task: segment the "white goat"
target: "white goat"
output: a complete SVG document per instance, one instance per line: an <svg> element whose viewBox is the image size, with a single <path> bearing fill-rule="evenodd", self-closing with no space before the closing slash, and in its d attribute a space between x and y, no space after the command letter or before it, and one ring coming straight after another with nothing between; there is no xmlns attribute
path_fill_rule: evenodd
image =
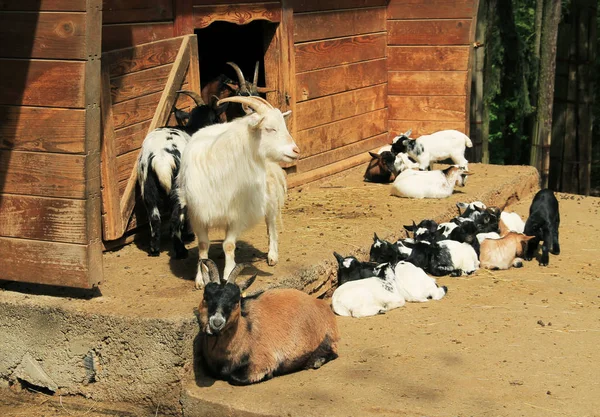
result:
<svg viewBox="0 0 600 417"><path fill-rule="evenodd" d="M408 169L418 169L419 165L417 162L413 162L409 157L407 153L400 152L396 156L394 164L394 168L396 169L396 175Z"/></svg>
<svg viewBox="0 0 600 417"><path fill-rule="evenodd" d="M509 212L503 211L500 216L499 228L500 230L500 235L504 236L506 234L511 231L518 233L524 233L525 223L522 219L518 213L513 212Z"/></svg>
<svg viewBox="0 0 600 417"><path fill-rule="evenodd" d="M384 313L389 310L396 308L401 307L405 304L405 299L400 293L393 268L387 263L378 265L375 272L379 276L353 281L348 281L336 289L332 297L332 307L335 313L342 316L360 317L371 316Z"/></svg>
<svg viewBox="0 0 600 417"><path fill-rule="evenodd" d="M424 135L414 139L404 139L403 143L409 156L410 156L418 162L421 170L431 169L433 162L451 158L458 166L463 167L466 171L468 162L464 157L465 147L473 147L472 143L468 136L456 130L444 130L428 135Z"/></svg>
<svg viewBox="0 0 600 417"><path fill-rule="evenodd" d="M223 276L229 276L235 265L235 247L238 236L268 214L278 213L285 194L284 178L276 162L293 162L299 157L299 149L287 130L285 119L291 112L282 113L260 97L243 97L237 96L220 100L217 105L227 102L241 103L255 109L254 113L227 123L208 127L200 130L193 135L182 158L180 174L178 178L182 205L187 211L193 231L197 235L200 259L207 259L210 242L207 231L211 227L223 228L227 231L223 246L226 262ZM269 264L277 261L277 251L271 251L276 244L275 220L271 225L268 220L270 241ZM197 289L205 284L200 263L195 281Z"/></svg>
<svg viewBox="0 0 600 417"><path fill-rule="evenodd" d="M441 247L444 247L448 249L451 257L451 261L454 269L462 271L462 275L469 275L481 267L477 254L472 246L468 243L462 243L452 240L443 240L436 243Z"/></svg>
<svg viewBox="0 0 600 417"><path fill-rule="evenodd" d="M391 190L391 195L400 197L417 198L444 198L448 197L452 194L458 179L464 174L471 175L468 171L452 166L444 170L425 171L407 170L399 174L392 185Z"/></svg>
<svg viewBox="0 0 600 417"><path fill-rule="evenodd" d="M447 287L438 287L434 278L427 275L424 270L410 263L403 261L399 261L394 268L394 270L399 292L407 302L425 302L432 299L439 300L445 296L447 292Z"/></svg>

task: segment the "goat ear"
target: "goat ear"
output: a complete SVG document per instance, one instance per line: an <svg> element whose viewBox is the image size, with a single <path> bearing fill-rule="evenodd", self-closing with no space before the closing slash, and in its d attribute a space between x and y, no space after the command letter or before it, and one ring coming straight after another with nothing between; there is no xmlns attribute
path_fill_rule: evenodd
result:
<svg viewBox="0 0 600 417"><path fill-rule="evenodd" d="M282 112L282 116L284 117L284 119L290 118L288 117L292 114L292 110L289 110L283 113Z"/></svg>
<svg viewBox="0 0 600 417"><path fill-rule="evenodd" d="M525 235L523 239L523 241L527 242L528 241L534 238L536 236L529 236Z"/></svg>
<svg viewBox="0 0 600 417"><path fill-rule="evenodd" d="M374 233L374 237L373 239L374 241L378 241L380 240L377 235L378 234Z"/></svg>
<svg viewBox="0 0 600 417"><path fill-rule="evenodd" d="M404 136L409 137L410 137L411 133L412 133L412 129L410 129L404 133Z"/></svg>
<svg viewBox="0 0 600 417"><path fill-rule="evenodd" d="M403 135L399 135L395 137L394 137L392 141L392 144L395 144L402 136Z"/></svg>
<svg viewBox="0 0 600 417"><path fill-rule="evenodd" d="M403 226L405 230L410 231L414 231L415 229L413 225L405 225Z"/></svg>
<svg viewBox="0 0 600 417"><path fill-rule="evenodd" d="M402 141L402 145L406 147L407 147L410 141L410 139L405 139Z"/></svg>
<svg viewBox="0 0 600 417"><path fill-rule="evenodd" d="M339 263L343 262L344 259L343 256L342 256L336 252L333 252L333 254Z"/></svg>
<svg viewBox="0 0 600 417"><path fill-rule="evenodd" d="M376 153L372 152L369 152L369 155L373 158L380 159L380 155Z"/></svg>
<svg viewBox="0 0 600 417"><path fill-rule="evenodd" d="M240 289L241 292L244 292L246 290L253 284L257 277L257 274L253 275L253 276L239 284L238 285Z"/></svg>

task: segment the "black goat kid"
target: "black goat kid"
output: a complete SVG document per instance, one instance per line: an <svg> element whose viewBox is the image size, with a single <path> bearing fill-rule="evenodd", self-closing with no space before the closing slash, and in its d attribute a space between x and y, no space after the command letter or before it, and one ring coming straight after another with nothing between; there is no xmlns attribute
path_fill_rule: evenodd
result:
<svg viewBox="0 0 600 417"><path fill-rule="evenodd" d="M530 261L534 256L540 242L543 241L542 248L542 253L539 264L541 266L547 266L549 263L549 251L556 255L560 254L559 235L560 216L559 211L559 204L554 194L551 190L545 189L539 191L535 196L530 207L529 216L526 222L524 230L524 234L528 236L535 236L528 243L525 259Z"/></svg>

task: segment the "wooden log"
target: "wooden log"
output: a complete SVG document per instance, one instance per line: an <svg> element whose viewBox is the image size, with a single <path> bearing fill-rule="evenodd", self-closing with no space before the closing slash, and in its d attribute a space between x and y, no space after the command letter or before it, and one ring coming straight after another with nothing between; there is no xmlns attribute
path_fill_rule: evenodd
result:
<svg viewBox="0 0 600 417"><path fill-rule="evenodd" d="M387 5L388 0L345 0L341 2L338 0L294 0L290 2L296 13L315 11L346 9L350 9L368 7L383 6Z"/></svg>
<svg viewBox="0 0 600 417"><path fill-rule="evenodd" d="M430 121L459 121L463 122L466 120L465 111L465 96L444 96L440 97L432 96L388 96L388 105L390 109L389 119Z"/></svg>
<svg viewBox="0 0 600 417"><path fill-rule="evenodd" d="M119 77L111 78L110 83L111 97L113 104L119 103L128 100L145 95L157 92L162 91L172 68L172 64L168 64L124 75Z"/></svg>
<svg viewBox="0 0 600 417"><path fill-rule="evenodd" d="M297 118L298 130L302 130L369 112L379 109L384 108L386 104L387 91L386 84L377 85L342 93L331 95L308 101L298 103L297 108Z"/></svg>
<svg viewBox="0 0 600 417"><path fill-rule="evenodd" d="M295 46L296 68L297 73L345 64L381 58L385 58L386 52L386 33L372 34L347 37L330 40L302 43Z"/></svg>
<svg viewBox="0 0 600 417"><path fill-rule="evenodd" d="M0 259L0 279L71 287L89 287L87 262L85 245L79 245L0 237L0 251L3 255Z"/></svg>
<svg viewBox="0 0 600 417"><path fill-rule="evenodd" d="M85 126L84 119L85 115L84 110L64 109L37 107L11 106L0 106L0 149L49 152L66 153L84 153L84 130Z"/></svg>
<svg viewBox="0 0 600 417"><path fill-rule="evenodd" d="M351 9L331 11L315 13L297 13L294 17L294 41L298 43L309 41L362 34L386 31L386 7L377 7L379 8L357 9Z"/></svg>
<svg viewBox="0 0 600 417"><path fill-rule="evenodd" d="M35 152L7 151L0 151L0 176L3 182L1 190L5 193L39 196L72 198L81 199L85 198L85 182L84 169L85 157L80 155L54 154Z"/></svg>
<svg viewBox="0 0 600 417"><path fill-rule="evenodd" d="M102 54L102 60L109 63L111 78L121 76L126 74L151 68L158 66L172 63L175 59L183 38L180 37L157 41L137 46L106 52Z"/></svg>
<svg viewBox="0 0 600 417"><path fill-rule="evenodd" d="M446 19L471 18L475 11L476 2L471 0L391 0L388 7L388 19L398 19L402 20L411 19Z"/></svg>
<svg viewBox="0 0 600 417"><path fill-rule="evenodd" d="M200 29L205 28L215 21L222 21L240 25L244 25L256 20L264 20L272 22L281 22L281 6L279 2L269 2L267 3L254 3L246 5L243 4L213 5L193 6L193 20L195 29Z"/></svg>
<svg viewBox="0 0 600 417"><path fill-rule="evenodd" d="M143 44L160 40L168 39L174 37L173 22L167 22L146 23L126 24L118 24L104 25L102 28L102 51L104 52Z"/></svg>
<svg viewBox="0 0 600 417"><path fill-rule="evenodd" d="M301 151L302 158L304 158L359 141L382 133L387 131L387 109L382 109L363 114L346 119L298 132L296 141Z"/></svg>
<svg viewBox="0 0 600 417"><path fill-rule="evenodd" d="M155 0L150 2L146 0L103 0L102 15L103 24L118 23L123 23L146 22L172 20L174 16L173 13L173 5L171 0Z"/></svg>
<svg viewBox="0 0 600 417"><path fill-rule="evenodd" d="M123 102L117 104L113 106L113 116L115 129L119 129L141 122L146 121L152 118L154 114L161 96L161 92L157 92L151 94Z"/></svg>
<svg viewBox="0 0 600 417"><path fill-rule="evenodd" d="M388 69L391 71L467 71L469 58L470 46L388 46Z"/></svg>
<svg viewBox="0 0 600 417"><path fill-rule="evenodd" d="M430 134L438 131L451 129L460 131L465 133L465 124L461 121L432 121L398 120L389 119L388 124L390 144L394 137L411 129L412 130L411 137L417 138L422 135Z"/></svg>
<svg viewBox="0 0 600 417"><path fill-rule="evenodd" d="M343 65L335 67L302 73L296 76L296 93L298 102L337 93L383 83L387 80L386 61L384 58L375 60Z"/></svg>
<svg viewBox="0 0 600 417"><path fill-rule="evenodd" d="M59 199L21 195L1 194L0 199L0 236L69 243L87 244L85 217L85 204L83 200Z"/></svg>
<svg viewBox="0 0 600 417"><path fill-rule="evenodd" d="M41 11L66 11L73 12L80 11L78 12L86 11L86 0L0 0L0 10L7 11L32 11L36 12Z"/></svg>
<svg viewBox="0 0 600 417"><path fill-rule="evenodd" d="M425 95L450 96L465 95L466 89L467 71L405 71L403 72L389 72L388 77L388 90L390 95Z"/></svg>
<svg viewBox="0 0 600 417"><path fill-rule="evenodd" d="M59 13L55 12L25 13L8 13L0 12L0 41L3 45L1 53L3 57L20 58L84 59L85 55L85 15L80 13Z"/></svg>
<svg viewBox="0 0 600 417"><path fill-rule="evenodd" d="M46 60L28 60L0 59L0 77L3 81L3 88L0 88L0 104L51 107L84 108L84 88L85 64L81 62Z"/></svg>
<svg viewBox="0 0 600 417"><path fill-rule="evenodd" d="M464 19L460 20L410 20L404 21L388 20L388 45L468 45L470 38L470 32L471 20Z"/></svg>

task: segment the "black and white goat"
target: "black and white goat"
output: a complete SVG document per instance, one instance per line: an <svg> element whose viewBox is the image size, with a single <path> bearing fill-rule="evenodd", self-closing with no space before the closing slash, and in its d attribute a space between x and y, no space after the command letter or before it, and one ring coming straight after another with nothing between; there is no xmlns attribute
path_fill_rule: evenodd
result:
<svg viewBox="0 0 600 417"><path fill-rule="evenodd" d="M374 262L378 264L387 263L395 264L401 260L405 260L410 255L411 251L410 247L400 240L394 244L385 240L379 238L375 232L374 234L373 243L370 249L370 262Z"/></svg>
<svg viewBox="0 0 600 417"><path fill-rule="evenodd" d="M377 265L376 263L359 261L356 257L352 256L344 257L336 252L332 252L338 262L338 275L337 273L338 286L342 285L347 282L372 277L376 274L374 272Z"/></svg>
<svg viewBox="0 0 600 417"><path fill-rule="evenodd" d="M551 190L545 189L539 191L535 196L530 207L529 216L525 224L524 230L524 234L535 237L529 241L525 257L526 260L531 260L534 256L540 242L543 241L542 248L542 254L539 262L540 266L547 266L549 262L549 258L548 251L556 255L560 254L559 235L560 217L558 201Z"/></svg>
<svg viewBox="0 0 600 417"><path fill-rule="evenodd" d="M433 162L451 158L453 162L466 171L468 170L468 161L464 158L465 147L473 147L472 142L468 136L456 130L444 130L428 135L423 135L415 139L407 139L403 140L403 144L406 148L407 154L418 162L421 170L432 169Z"/></svg>
<svg viewBox="0 0 600 417"><path fill-rule="evenodd" d="M450 240L445 240L433 243L424 241L416 242L413 246L411 255L405 261L423 269L435 276L452 275L452 276L469 275L479 268L479 261L476 253L471 245Z"/></svg>

